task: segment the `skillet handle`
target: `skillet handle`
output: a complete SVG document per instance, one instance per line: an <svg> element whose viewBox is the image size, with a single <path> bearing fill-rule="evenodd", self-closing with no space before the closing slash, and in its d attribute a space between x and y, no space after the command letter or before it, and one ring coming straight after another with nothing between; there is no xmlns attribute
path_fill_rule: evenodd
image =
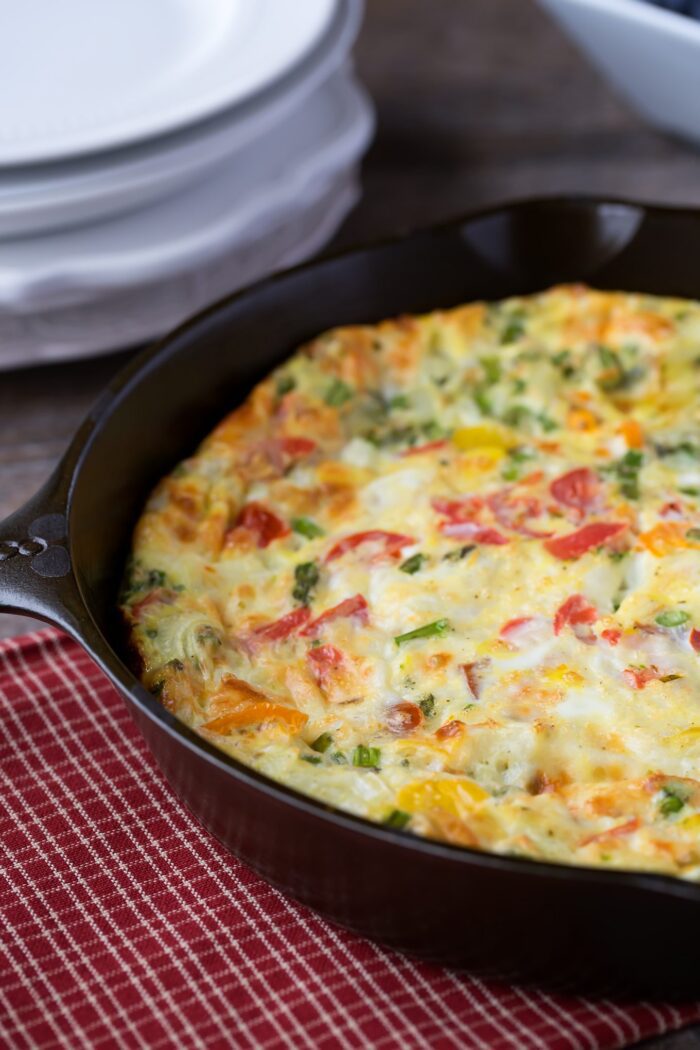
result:
<svg viewBox="0 0 700 1050"><path fill-rule="evenodd" d="M81 623L86 617L74 575L67 540L67 522L66 513L68 484L59 467L42 489L23 506L0 523L0 611L26 613L60 627L75 636L80 635Z"/></svg>

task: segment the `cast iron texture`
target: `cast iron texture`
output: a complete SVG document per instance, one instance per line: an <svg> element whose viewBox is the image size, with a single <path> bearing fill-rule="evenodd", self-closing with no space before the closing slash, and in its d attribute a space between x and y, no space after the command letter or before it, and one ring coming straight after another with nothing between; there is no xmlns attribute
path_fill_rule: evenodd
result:
<svg viewBox="0 0 700 1050"><path fill-rule="evenodd" d="M25 611L60 625L78 639L121 691L168 780L189 808L229 849L276 886L339 923L398 948L487 975L588 986L611 982L653 995L697 995L700 985L694 950L700 934L700 887L668 877L559 866L442 845L350 817L270 782L213 749L176 722L140 685L127 666L120 626L115 615L116 593L134 522L153 483L202 439L225 412L244 399L252 384L302 342L329 327L539 290L555 282L585 281L598 287L693 297L700 295L700 211L648 207L633 203L580 199L547 199L506 205L392 241L308 265L265 281L214 306L131 363L106 392L79 431L58 471L38 496L0 526L0 608Z"/></svg>

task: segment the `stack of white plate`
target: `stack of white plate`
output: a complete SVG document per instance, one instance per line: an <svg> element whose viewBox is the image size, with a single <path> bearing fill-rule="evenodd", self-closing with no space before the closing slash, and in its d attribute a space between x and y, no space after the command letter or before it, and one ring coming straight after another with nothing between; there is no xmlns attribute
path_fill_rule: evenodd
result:
<svg viewBox="0 0 700 1050"><path fill-rule="evenodd" d="M3 54L0 99L0 368L74 357L135 345L159 334L223 294L315 252L329 239L358 196L357 166L374 130L372 108L349 68L349 56L361 19L361 0L32 0L29 4L0 0L0 38Z"/></svg>

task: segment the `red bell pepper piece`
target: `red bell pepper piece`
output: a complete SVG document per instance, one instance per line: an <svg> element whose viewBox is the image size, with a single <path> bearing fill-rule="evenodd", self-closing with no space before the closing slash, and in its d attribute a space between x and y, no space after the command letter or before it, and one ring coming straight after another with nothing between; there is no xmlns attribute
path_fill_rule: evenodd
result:
<svg viewBox="0 0 700 1050"><path fill-rule="evenodd" d="M600 489L599 479L595 473L588 468L577 468L553 480L550 486L550 493L556 501L564 506L577 510L582 515L591 509L596 504Z"/></svg>
<svg viewBox="0 0 700 1050"><path fill-rule="evenodd" d="M247 529L255 538L258 548L265 548L274 540L290 534L290 528L275 514L261 503L256 501L251 501L243 507L236 523L236 527Z"/></svg>
<svg viewBox="0 0 700 1050"><path fill-rule="evenodd" d="M374 542L382 544L388 556L396 556L400 554L402 548L416 543L413 537L381 530L369 530L347 536L336 543L326 555L324 562L328 563L366 543Z"/></svg>
<svg viewBox="0 0 700 1050"><path fill-rule="evenodd" d="M561 560L574 559L579 557L588 551L604 544L619 534L627 528L626 523L614 523L596 522L585 526L573 532L547 540L544 545L547 551Z"/></svg>
<svg viewBox="0 0 700 1050"><path fill-rule="evenodd" d="M443 535L453 538L484 545L503 545L509 542L508 538L492 527L479 525L475 522L463 521L450 521L440 524L440 530Z"/></svg>
<svg viewBox="0 0 700 1050"><path fill-rule="evenodd" d="M279 619L256 629L251 633L254 640L269 642L283 640L289 637L306 624L310 617L310 610L305 605L293 610Z"/></svg>
<svg viewBox="0 0 700 1050"><path fill-rule="evenodd" d="M340 618L354 618L364 626L369 622L369 615L367 602L362 595L358 594L350 598L343 600L337 605L327 610L306 626L302 632L304 636L316 635L328 623Z"/></svg>
<svg viewBox="0 0 700 1050"><path fill-rule="evenodd" d="M427 453L446 447L449 442L445 439L438 439L421 445L410 447L404 450L401 454L404 457Z"/></svg>
<svg viewBox="0 0 700 1050"><path fill-rule="evenodd" d="M388 712L386 720L386 726L391 733L398 735L404 735L412 732L423 723L423 715L419 706L414 703L406 701L394 705Z"/></svg>
<svg viewBox="0 0 700 1050"><path fill-rule="evenodd" d="M574 594L565 601L556 612L554 619L554 634L559 635L565 626L569 625L573 627L592 624L598 619L597 609L581 594Z"/></svg>

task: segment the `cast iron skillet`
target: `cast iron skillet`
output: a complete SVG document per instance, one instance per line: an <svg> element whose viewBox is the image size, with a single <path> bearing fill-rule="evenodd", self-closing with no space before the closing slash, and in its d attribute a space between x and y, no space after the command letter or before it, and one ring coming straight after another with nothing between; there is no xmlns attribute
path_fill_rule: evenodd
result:
<svg viewBox="0 0 700 1050"><path fill-rule="evenodd" d="M226 411L243 399L253 383L303 341L337 324L378 321L393 315L536 291L556 282L587 281L599 287L692 297L700 295L700 211L663 209L626 202L582 199L543 199L502 206L388 242L297 268L220 302L133 361L109 387L78 432L61 465L40 493L0 526L0 609L23 611L57 624L77 639L120 690L170 784L200 821L239 857L276 886L340 924L401 949L488 975L585 984L622 978L638 991L679 996L697 992L696 947L700 938L700 887L669 877L560 866L433 843L349 816L269 781L212 748L173 719L140 685L127 665L114 609L117 587L135 519L152 484L202 439Z"/></svg>

